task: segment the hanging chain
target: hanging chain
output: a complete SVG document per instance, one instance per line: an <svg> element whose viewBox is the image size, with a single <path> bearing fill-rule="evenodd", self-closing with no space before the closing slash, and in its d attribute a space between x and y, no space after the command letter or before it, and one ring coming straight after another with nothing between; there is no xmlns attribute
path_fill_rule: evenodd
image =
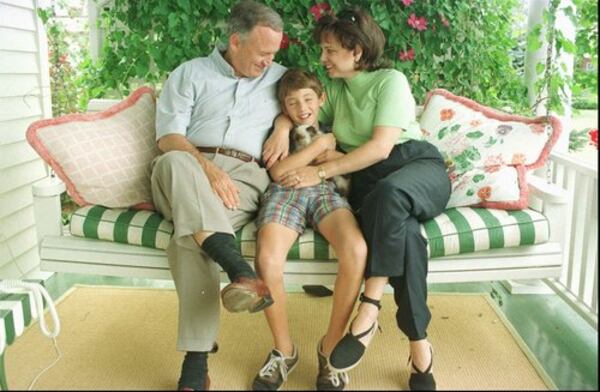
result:
<svg viewBox="0 0 600 392"><path fill-rule="evenodd" d="M546 124L545 125L545 132L549 142L553 132L550 119L550 111L551 101L550 97L551 91L551 80L552 74L551 70L553 57L553 53L555 29L555 17L558 6L558 2L550 1L548 24L547 28L549 29L547 33L547 49L544 80L544 84L546 96L545 113ZM552 181L552 171L549 157L546 161L546 180L549 185Z"/></svg>

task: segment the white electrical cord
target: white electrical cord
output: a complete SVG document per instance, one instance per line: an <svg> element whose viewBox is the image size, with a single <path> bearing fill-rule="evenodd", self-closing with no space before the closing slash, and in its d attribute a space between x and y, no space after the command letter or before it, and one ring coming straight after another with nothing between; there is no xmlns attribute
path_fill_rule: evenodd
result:
<svg viewBox="0 0 600 392"><path fill-rule="evenodd" d="M53 340L57 358L37 375L29 385L28 390L31 390L41 375L55 365L61 357L61 353L58 347L56 339L60 332L60 321L54 304L52 299L45 288L40 284L18 280L2 280L0 283L0 292L13 293L23 293L31 292L33 299L33 306L35 307L39 320L39 325L42 333ZM44 314L44 300L45 300L54 325L54 330L48 330Z"/></svg>

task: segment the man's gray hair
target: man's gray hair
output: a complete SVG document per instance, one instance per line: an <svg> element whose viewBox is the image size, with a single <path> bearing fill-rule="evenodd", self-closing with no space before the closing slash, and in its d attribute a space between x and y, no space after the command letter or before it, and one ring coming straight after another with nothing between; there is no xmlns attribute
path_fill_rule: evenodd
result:
<svg viewBox="0 0 600 392"><path fill-rule="evenodd" d="M258 25L268 27L279 32L283 32L283 22L281 16L272 9L261 3L251 0L243 0L235 5L231 10L228 26L229 30L229 34L238 33L244 40L254 27Z"/></svg>

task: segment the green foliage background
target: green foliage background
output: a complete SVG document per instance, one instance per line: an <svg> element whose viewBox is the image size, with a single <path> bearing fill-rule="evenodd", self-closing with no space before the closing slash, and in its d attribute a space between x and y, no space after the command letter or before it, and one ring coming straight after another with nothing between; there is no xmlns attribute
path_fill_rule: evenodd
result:
<svg viewBox="0 0 600 392"><path fill-rule="evenodd" d="M598 0L574 0L577 10L576 56L575 63L573 95L574 99L573 106L579 109L598 109L598 4ZM583 61L586 56L589 59L592 70L587 70L583 69Z"/></svg>
<svg viewBox="0 0 600 392"><path fill-rule="evenodd" d="M509 106L512 110L524 113L527 109L526 91L522 76L522 64L514 61L510 53L523 51L523 44L519 44L518 12L514 12L520 2L516 0L477 0L476 5L470 0L418 0L406 7L401 0L330 0L329 4L334 13L347 5L357 5L370 11L387 36L386 55L410 79L417 102L422 103L427 92L434 88L445 88L455 93L498 108ZM107 33L101 59L95 63L89 60L84 63L86 82L91 99L112 91L124 96L140 84L152 84L158 88L171 70L184 61L209 54L219 40L226 38L226 21L230 8L237 0L227 0L114 0L114 6L102 13L101 26ZM263 1L282 15L290 45L278 53L276 60L287 66L305 67L317 72L323 81L328 81L319 63L319 46L310 37L316 20L310 8L318 4L310 0L267 0ZM427 30L419 32L408 25L408 17L413 14L427 19ZM399 52L414 49L415 57L413 61L400 61ZM443 17L450 23L447 27L442 23Z"/></svg>

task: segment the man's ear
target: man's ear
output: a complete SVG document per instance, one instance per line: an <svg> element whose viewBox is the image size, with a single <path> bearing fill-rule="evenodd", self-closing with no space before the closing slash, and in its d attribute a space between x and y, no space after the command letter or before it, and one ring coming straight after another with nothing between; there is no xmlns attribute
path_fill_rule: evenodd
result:
<svg viewBox="0 0 600 392"><path fill-rule="evenodd" d="M229 42L229 47L232 48L237 51L239 48L241 40L240 39L239 33L235 32L237 33L230 34L228 42Z"/></svg>

